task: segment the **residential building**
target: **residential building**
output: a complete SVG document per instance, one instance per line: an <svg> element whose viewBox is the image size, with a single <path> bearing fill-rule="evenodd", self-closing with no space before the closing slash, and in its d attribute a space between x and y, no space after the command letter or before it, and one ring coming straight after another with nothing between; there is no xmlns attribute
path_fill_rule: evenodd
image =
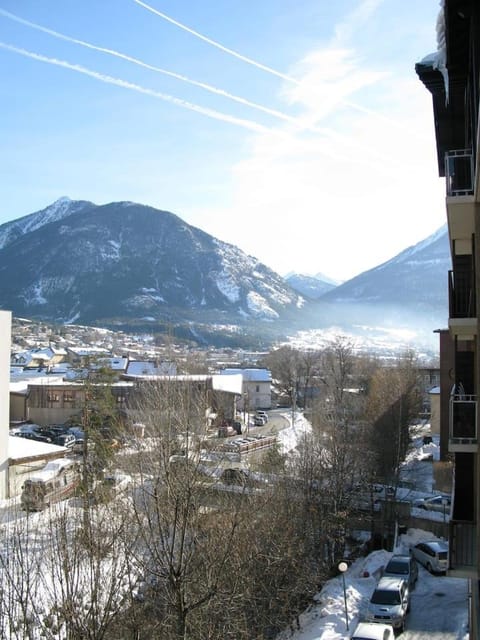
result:
<svg viewBox="0 0 480 640"><path fill-rule="evenodd" d="M272 383L271 372L266 369L260 369L250 368L246 369L234 368L226 368L219 373L222 375L236 375L241 374L243 379L242 390L242 395L237 404L237 408L242 411L246 411L258 409L271 409L272 405L271 387Z"/></svg>
<svg viewBox="0 0 480 640"><path fill-rule="evenodd" d="M431 398L430 394L431 390L440 384L440 367L419 367L419 375L421 380L423 396L422 401L422 413L427 416L430 414L431 408L430 402Z"/></svg>
<svg viewBox="0 0 480 640"><path fill-rule="evenodd" d="M235 420L242 391L242 375L233 375L228 377L220 375L154 375L150 372L138 374L126 373L123 378L136 386L132 392L128 409L130 417L134 421L136 421L137 402L140 409L143 403L142 396L146 397L150 394L154 397L155 393L170 394L173 403L183 397L195 398L195 402L191 403L192 411L191 417L192 423L200 427L218 427L225 423L231 423Z"/></svg>
<svg viewBox="0 0 480 640"><path fill-rule="evenodd" d="M53 381L49 384L41 384L28 383L25 401L26 419L43 426L54 424L63 424L74 417L80 420L87 404L86 395L96 387L94 383L90 385L65 381ZM109 384L114 403L120 413L124 413L128 404L128 398L134 387L133 383L118 381ZM99 383L98 388L106 386Z"/></svg>
<svg viewBox="0 0 480 640"><path fill-rule="evenodd" d="M470 638L479 638L479 606L480 534L477 517L480 512L480 468L478 454L478 396L480 388L479 312L480 290L480 137L479 119L480 99L480 3L476 0L443 0L437 25L438 52L426 57L415 66L418 75L432 95L439 175L446 177L446 210L453 270L448 273L449 291L449 331L453 346L453 365L440 365L443 371L448 367L448 382L440 381L441 393L450 387L447 446L454 458L455 476L449 540L449 574L466 577L470 580L471 602Z"/></svg>
<svg viewBox="0 0 480 640"><path fill-rule="evenodd" d="M8 311L0 311L0 499L4 499L8 497L8 469L9 451L8 447L9 435L9 387L10 365L11 325L11 313Z"/></svg>

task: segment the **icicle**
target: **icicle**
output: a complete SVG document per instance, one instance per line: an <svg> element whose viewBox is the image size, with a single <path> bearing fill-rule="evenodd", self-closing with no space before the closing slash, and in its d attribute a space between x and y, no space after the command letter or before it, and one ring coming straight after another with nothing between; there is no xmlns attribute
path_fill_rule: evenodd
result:
<svg viewBox="0 0 480 640"><path fill-rule="evenodd" d="M449 99L449 85L448 70L446 64L447 60L445 18L445 0L440 0L440 10L438 15L436 24L437 46L437 54L434 59L433 68L439 70L442 75L444 80L445 98L446 105L448 105Z"/></svg>

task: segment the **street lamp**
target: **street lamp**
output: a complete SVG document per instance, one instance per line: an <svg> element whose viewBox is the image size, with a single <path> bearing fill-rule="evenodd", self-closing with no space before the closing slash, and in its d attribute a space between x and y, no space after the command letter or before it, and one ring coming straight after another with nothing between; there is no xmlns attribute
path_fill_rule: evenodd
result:
<svg viewBox="0 0 480 640"><path fill-rule="evenodd" d="M443 497L441 503L442 501L443 512L443 516L444 534L446 538L449 537L445 534L447 534L446 527L446 507L448 503L448 499L444 497Z"/></svg>
<svg viewBox="0 0 480 640"><path fill-rule="evenodd" d="M343 586L344 600L345 613L346 625L346 629L348 632L349 628L348 610L347 603L346 589L345 578L345 573L348 568L348 564L343 561L338 564L338 569L342 575Z"/></svg>

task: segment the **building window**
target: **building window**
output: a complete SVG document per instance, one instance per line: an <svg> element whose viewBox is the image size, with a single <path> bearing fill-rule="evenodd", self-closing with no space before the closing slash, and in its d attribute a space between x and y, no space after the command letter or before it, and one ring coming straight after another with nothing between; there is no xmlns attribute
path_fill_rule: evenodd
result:
<svg viewBox="0 0 480 640"><path fill-rule="evenodd" d="M260 385L256 385L256 393L259 393L260 391Z"/></svg>
<svg viewBox="0 0 480 640"><path fill-rule="evenodd" d="M63 394L63 401L66 402L74 402L75 398L75 393L71 391L65 391Z"/></svg>
<svg viewBox="0 0 480 640"><path fill-rule="evenodd" d="M49 392L47 394L47 401L50 402L59 402L60 398L58 393L50 392Z"/></svg>

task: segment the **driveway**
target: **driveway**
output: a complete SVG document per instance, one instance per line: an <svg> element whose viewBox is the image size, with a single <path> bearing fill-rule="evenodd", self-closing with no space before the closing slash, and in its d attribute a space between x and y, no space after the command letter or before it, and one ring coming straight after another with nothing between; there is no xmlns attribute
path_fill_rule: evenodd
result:
<svg viewBox="0 0 480 640"><path fill-rule="evenodd" d="M417 584L411 595L411 610L408 616L405 632L398 637L402 640L455 640L465 638L467 634L468 614L468 580L443 576L433 576L420 565Z"/></svg>

